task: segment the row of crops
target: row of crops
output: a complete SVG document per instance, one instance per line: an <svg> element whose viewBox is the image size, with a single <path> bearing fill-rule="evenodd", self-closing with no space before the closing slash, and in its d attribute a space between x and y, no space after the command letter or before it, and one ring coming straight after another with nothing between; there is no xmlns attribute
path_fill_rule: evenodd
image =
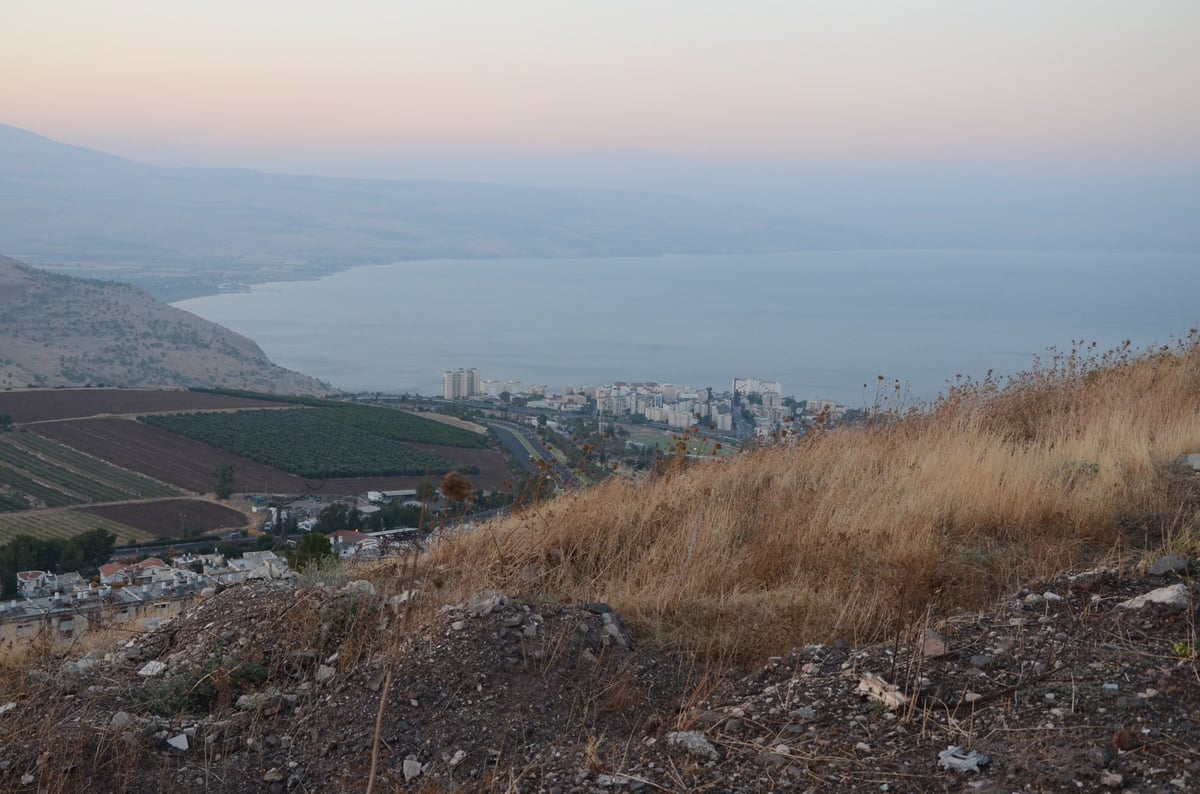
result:
<svg viewBox="0 0 1200 794"><path fill-rule="evenodd" d="M86 513L63 510L0 514L0 546L22 533L42 540L65 539L99 528L106 529L116 535L118 545L151 541L155 536L114 521Z"/></svg>
<svg viewBox="0 0 1200 794"><path fill-rule="evenodd" d="M385 476L418 476L429 472L439 474L462 468L434 453L405 444L384 429L367 429L342 418L361 419L357 411L341 412L340 406L328 408L253 410L143 416L140 421L299 476L315 479ZM388 409L367 409L402 416Z"/></svg>
<svg viewBox="0 0 1200 794"><path fill-rule="evenodd" d="M20 511L38 507L58 507L89 502L115 501L166 496L176 493L174 489L139 475L85 455L44 437L31 433L5 433L0 438L0 512Z"/></svg>
<svg viewBox="0 0 1200 794"><path fill-rule="evenodd" d="M313 397L271 395L237 390L195 389L193 390L275 402L288 402L309 407L328 420L356 428L397 441L469 448L484 448L487 444L486 437L478 433L390 408L322 399Z"/></svg>

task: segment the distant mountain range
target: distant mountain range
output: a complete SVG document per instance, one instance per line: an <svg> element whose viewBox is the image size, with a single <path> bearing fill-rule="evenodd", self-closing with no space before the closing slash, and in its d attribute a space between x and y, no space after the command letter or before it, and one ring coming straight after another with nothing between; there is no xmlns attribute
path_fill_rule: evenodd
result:
<svg viewBox="0 0 1200 794"><path fill-rule="evenodd" d="M437 258L622 256L682 253L740 253L860 247L874 242L870 235L742 207L721 205L655 193L521 187L487 184L284 176L245 170L160 168L53 141L15 127L0 125L0 251L34 264L77 275L94 275L134 283L167 300L213 292L242 283L314 277L358 264Z"/></svg>
<svg viewBox="0 0 1200 794"><path fill-rule="evenodd" d="M0 388L43 387L98 385L167 388L194 387L223 387L291 394L324 394L334 390L325 383L273 364L254 342L211 322L158 301L140 289L122 283L88 280L40 271L14 259L0 256Z"/></svg>

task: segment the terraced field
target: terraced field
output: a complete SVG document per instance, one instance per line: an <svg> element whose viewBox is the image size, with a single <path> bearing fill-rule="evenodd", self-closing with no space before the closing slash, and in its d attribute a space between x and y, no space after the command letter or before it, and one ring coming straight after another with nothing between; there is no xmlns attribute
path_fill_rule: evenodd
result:
<svg viewBox="0 0 1200 794"><path fill-rule="evenodd" d="M121 501L132 499L161 497L175 495L178 491L163 484L71 449L48 438L32 433L5 433L0 436L0 513L44 507L58 507L81 503Z"/></svg>
<svg viewBox="0 0 1200 794"><path fill-rule="evenodd" d="M0 513L0 546L19 534L26 534L40 539L67 538L98 528L104 528L116 535L118 545L151 542L155 537L151 532L142 531L105 517L67 509L63 510L40 510L15 513Z"/></svg>

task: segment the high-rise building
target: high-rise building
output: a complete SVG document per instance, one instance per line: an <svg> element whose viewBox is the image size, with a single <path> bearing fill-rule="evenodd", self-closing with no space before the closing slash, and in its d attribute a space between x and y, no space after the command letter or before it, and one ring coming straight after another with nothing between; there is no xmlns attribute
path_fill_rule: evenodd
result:
<svg viewBox="0 0 1200 794"><path fill-rule="evenodd" d="M473 397L481 394L482 384L479 368L467 369L462 368L455 370L443 371L443 396L447 399L456 399Z"/></svg>

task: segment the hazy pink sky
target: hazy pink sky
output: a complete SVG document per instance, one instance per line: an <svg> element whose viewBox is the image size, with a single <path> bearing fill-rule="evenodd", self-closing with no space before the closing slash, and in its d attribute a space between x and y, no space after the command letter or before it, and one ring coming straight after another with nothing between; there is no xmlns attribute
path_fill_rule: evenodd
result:
<svg viewBox="0 0 1200 794"><path fill-rule="evenodd" d="M327 172L343 160L422 154L522 154L610 148L647 149L691 158L812 163L849 161L1128 164L1200 164L1200 0L900 0L807 2L803 0L484 0L479 2L378 0L169 0L3 0L0 10L0 121L68 142L160 163L261 166L308 162Z"/></svg>

